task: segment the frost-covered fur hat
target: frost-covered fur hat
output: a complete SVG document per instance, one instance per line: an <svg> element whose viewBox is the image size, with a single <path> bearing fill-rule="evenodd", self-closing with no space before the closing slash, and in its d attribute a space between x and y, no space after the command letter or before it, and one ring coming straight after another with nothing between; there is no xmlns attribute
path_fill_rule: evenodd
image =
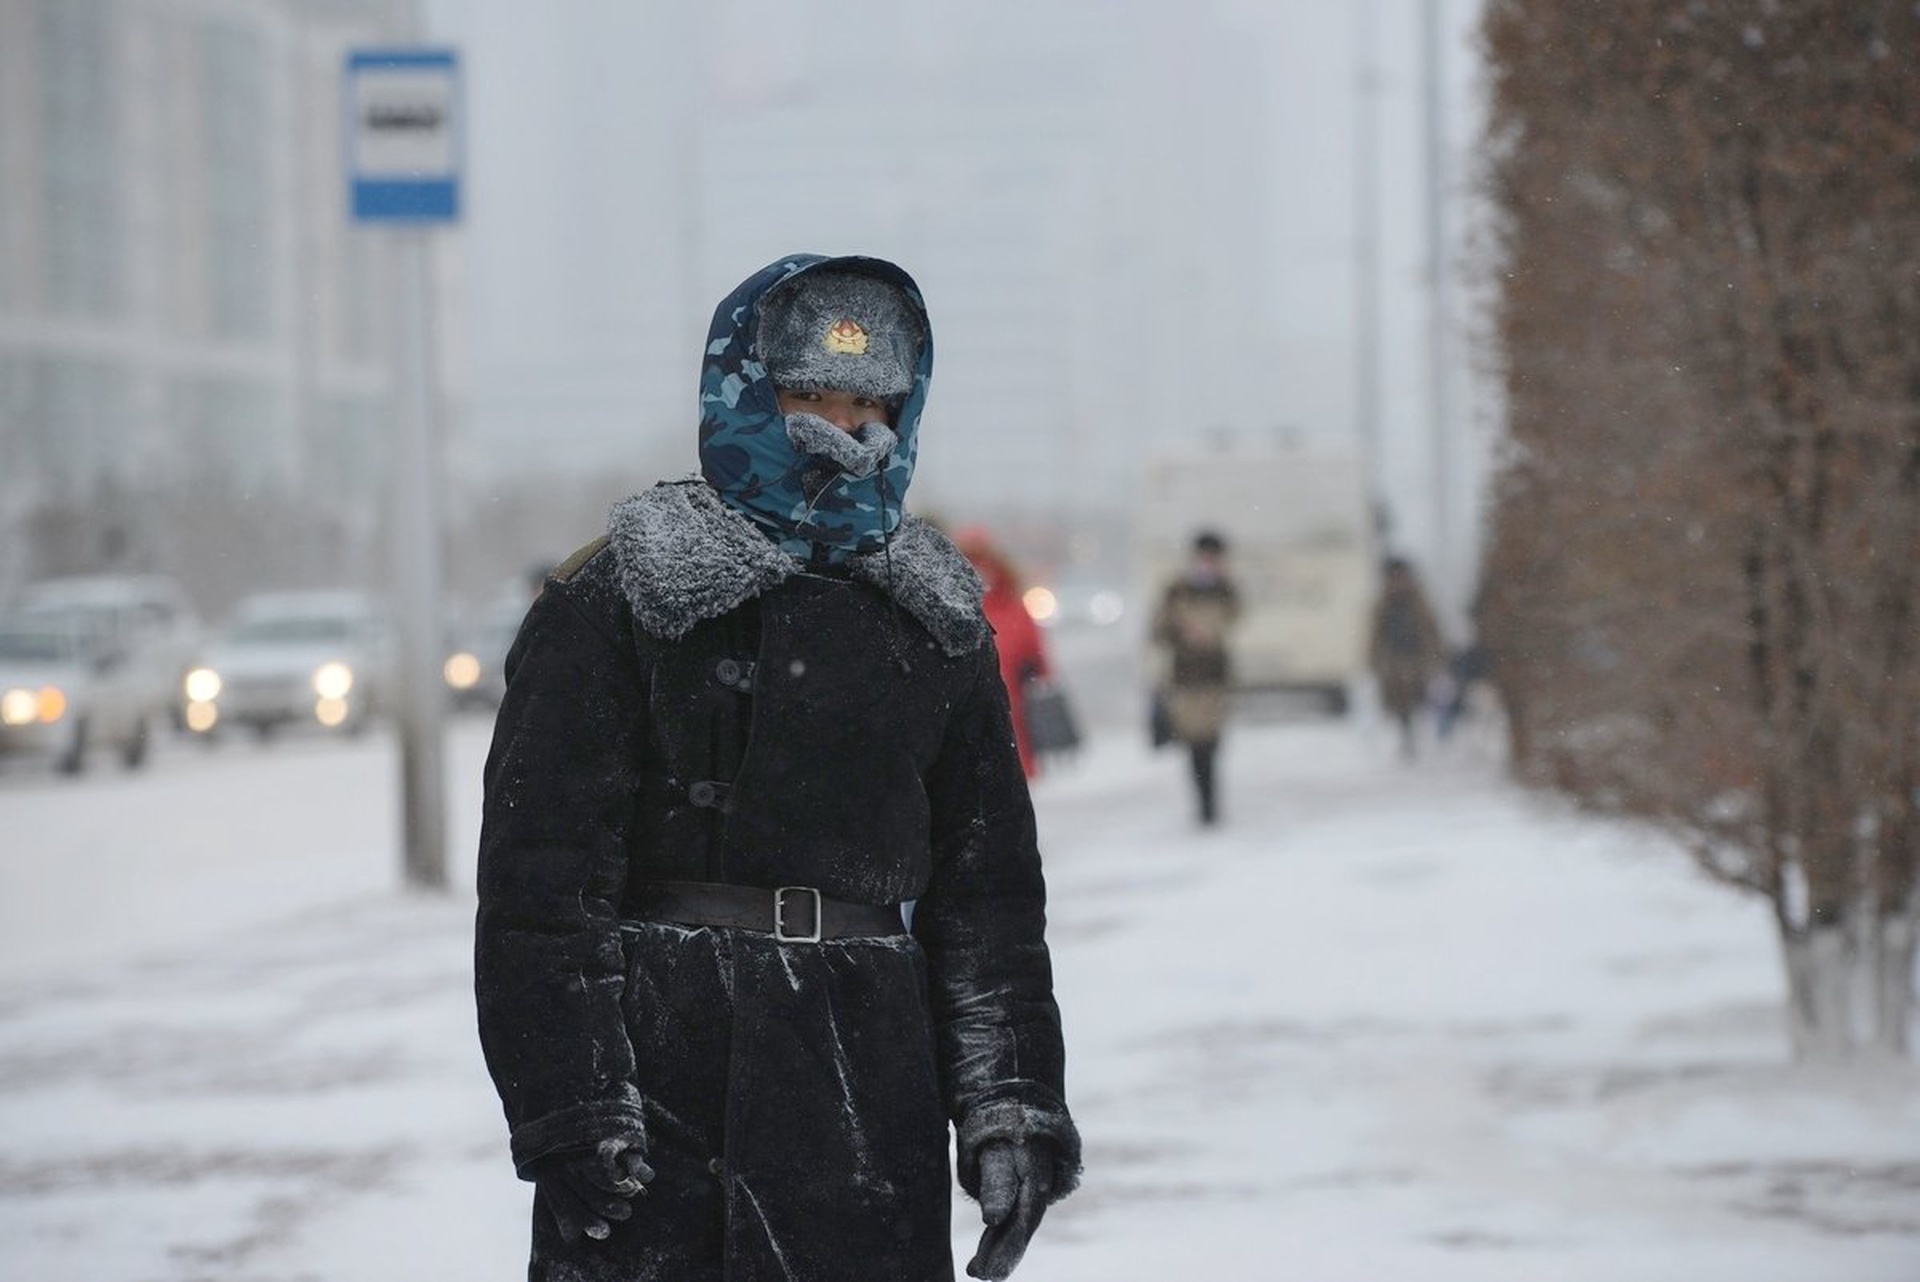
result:
<svg viewBox="0 0 1920 1282"><path fill-rule="evenodd" d="M768 292L761 302L754 347L777 387L793 390L835 390L864 395L897 405L912 388L923 337L918 308L892 282L850 271L829 269L803 273Z"/></svg>

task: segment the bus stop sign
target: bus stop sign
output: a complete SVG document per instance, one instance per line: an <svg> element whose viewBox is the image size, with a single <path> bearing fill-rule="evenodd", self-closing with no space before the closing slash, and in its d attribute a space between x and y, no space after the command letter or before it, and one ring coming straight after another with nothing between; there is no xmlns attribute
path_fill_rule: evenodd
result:
<svg viewBox="0 0 1920 1282"><path fill-rule="evenodd" d="M461 125L457 56L452 50L418 49L361 49L348 53L344 89L344 133L352 218L364 222L438 223L457 220L460 202L460 171L464 142Z"/></svg>

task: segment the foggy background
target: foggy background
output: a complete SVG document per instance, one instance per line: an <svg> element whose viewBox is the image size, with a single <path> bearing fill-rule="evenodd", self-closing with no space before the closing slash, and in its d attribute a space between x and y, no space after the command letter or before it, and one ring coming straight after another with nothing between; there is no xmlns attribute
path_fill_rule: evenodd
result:
<svg viewBox="0 0 1920 1282"><path fill-rule="evenodd" d="M175 0L0 0L0 443L0 595L48 573L155 570L179 576L211 615L248 588L340 582L386 586L388 453L395 403L392 273L381 231L347 221L337 104L345 50L420 34L459 51L468 124L462 221L434 235L450 592L469 600L596 535L612 499L693 468L697 355L714 302L748 273L785 252L868 253L897 259L923 284L937 332L936 378L911 507L944 520L995 522L1035 574L1125 580L1128 509L1144 455L1205 440L1364 442L1367 395L1378 405L1377 481L1386 544L1420 562L1450 620L1470 592L1488 408L1471 375L1467 145L1478 125L1471 2L1437 0L1443 256L1432 254L1421 4L1001 2L934 4L741 0L705 4ZM1461 283L1442 295L1444 380L1431 367L1435 261Z"/></svg>
<svg viewBox="0 0 1920 1282"><path fill-rule="evenodd" d="M1142 452L1224 432L1353 440L1356 432L1355 133L1366 5L908 4L693 5L667 19L643 6L576 9L570 22L506 2L433 6L434 28L466 50L473 124L472 217L464 238L470 292L465 440L475 475L503 465L649 477L689 467L695 360L713 303L754 268L794 249L879 253L914 271L933 308L939 359L914 504L924 510L1112 527L1124 513ZM1392 426L1380 466L1398 538L1424 552L1436 543L1427 387L1425 197L1417 5L1384 3L1376 23L1383 422ZM1473 124L1469 30L1477 5L1453 4L1446 14L1452 191L1463 191L1460 157Z"/></svg>

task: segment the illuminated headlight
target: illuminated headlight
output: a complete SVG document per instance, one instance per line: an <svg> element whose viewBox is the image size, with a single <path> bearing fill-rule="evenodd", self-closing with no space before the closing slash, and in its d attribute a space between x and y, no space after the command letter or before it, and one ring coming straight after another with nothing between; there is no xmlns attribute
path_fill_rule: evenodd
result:
<svg viewBox="0 0 1920 1282"><path fill-rule="evenodd" d="M472 689L477 683L481 674L481 663L473 653L463 651L451 655L443 666L443 675L447 685L453 689L463 691Z"/></svg>
<svg viewBox="0 0 1920 1282"><path fill-rule="evenodd" d="M346 664L336 661L324 664L315 671L312 680L312 688L322 701L342 701L353 686L354 674Z"/></svg>
<svg viewBox="0 0 1920 1282"><path fill-rule="evenodd" d="M63 692L56 687L48 686L35 691L19 688L10 689L0 696L0 723L12 726L22 726L36 723L53 723L63 717L67 709L67 700Z"/></svg>
<svg viewBox="0 0 1920 1282"><path fill-rule="evenodd" d="M1030 615L1038 622L1045 624L1052 622L1058 612L1058 604L1055 594L1045 587L1036 586L1028 589L1022 594L1022 601Z"/></svg>
<svg viewBox="0 0 1920 1282"><path fill-rule="evenodd" d="M30 724L37 720L38 699L34 691L15 688L6 690L0 697L0 723L10 726L21 726Z"/></svg>
<svg viewBox="0 0 1920 1282"><path fill-rule="evenodd" d="M210 668L201 667L189 672L184 681L184 693L189 701L197 703L210 703L218 697L223 687L223 683L218 673Z"/></svg>

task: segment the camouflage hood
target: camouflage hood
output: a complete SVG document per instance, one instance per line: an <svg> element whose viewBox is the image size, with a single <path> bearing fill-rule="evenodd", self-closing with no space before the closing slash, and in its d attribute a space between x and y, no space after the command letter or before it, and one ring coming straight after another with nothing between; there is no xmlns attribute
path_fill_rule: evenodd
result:
<svg viewBox="0 0 1920 1282"><path fill-rule="evenodd" d="M933 345L922 298L910 275L881 259L798 254L785 257L754 274L718 304L709 332L701 374L699 452L702 474L724 502L770 534L783 552L803 560L819 557L835 563L882 548L901 523L903 499L914 472L918 427L932 370ZM870 430L851 439L820 422L790 424L780 410L762 353L753 349L761 301L774 287L819 268L864 274L900 287L916 309L924 336L912 387L903 400L891 432Z"/></svg>

